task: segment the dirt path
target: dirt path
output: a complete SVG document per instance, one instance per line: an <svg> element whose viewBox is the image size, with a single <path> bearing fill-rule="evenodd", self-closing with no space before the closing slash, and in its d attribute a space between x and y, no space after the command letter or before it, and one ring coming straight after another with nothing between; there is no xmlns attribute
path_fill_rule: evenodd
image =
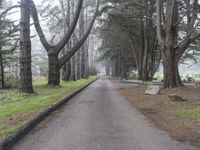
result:
<svg viewBox="0 0 200 150"><path fill-rule="evenodd" d="M130 85L121 83L112 83L103 77L94 83L81 93L75 97L67 104L63 107L62 112L55 114L53 119L49 119L46 124L39 129L34 131L19 142L14 148L14 150L194 150L189 146L183 145L170 139L168 135L164 132L159 131L149 124L142 115L125 100L116 90L117 89L134 85Z"/></svg>

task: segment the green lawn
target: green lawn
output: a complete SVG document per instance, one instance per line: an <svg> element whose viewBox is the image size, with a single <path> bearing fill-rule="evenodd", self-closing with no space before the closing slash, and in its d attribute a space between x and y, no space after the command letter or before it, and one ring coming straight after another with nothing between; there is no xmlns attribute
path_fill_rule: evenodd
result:
<svg viewBox="0 0 200 150"><path fill-rule="evenodd" d="M34 87L35 94L26 94L22 93L17 90L0 90L0 140L1 140L11 133L12 133L22 125L29 120L38 113L51 106L63 98L63 97L77 89L85 85L95 79L95 77L91 77L87 79L82 79L77 81L73 81L67 82L62 81L60 86L56 87L48 87L47 85L47 81L44 80L40 81L34 81L33 85Z"/></svg>
<svg viewBox="0 0 200 150"><path fill-rule="evenodd" d="M179 117L183 118L190 119L192 120L200 123L200 106L184 106L186 107L181 107L177 108L174 110L173 110L172 114Z"/></svg>

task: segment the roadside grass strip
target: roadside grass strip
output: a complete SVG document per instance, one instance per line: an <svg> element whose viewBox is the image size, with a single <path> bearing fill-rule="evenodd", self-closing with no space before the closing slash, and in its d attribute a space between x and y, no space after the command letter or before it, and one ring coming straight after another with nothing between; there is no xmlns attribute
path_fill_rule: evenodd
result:
<svg viewBox="0 0 200 150"><path fill-rule="evenodd" d="M26 94L22 93L17 90L0 90L0 141L4 139L7 136L11 134L28 121L32 119L34 116L48 108L56 103L64 97L87 84L96 79L96 77L90 77L87 79L83 79L76 81L72 81L68 82L62 81L61 82L60 86L55 87L47 86L47 81L44 80L34 81L33 85L34 87L35 94Z"/></svg>

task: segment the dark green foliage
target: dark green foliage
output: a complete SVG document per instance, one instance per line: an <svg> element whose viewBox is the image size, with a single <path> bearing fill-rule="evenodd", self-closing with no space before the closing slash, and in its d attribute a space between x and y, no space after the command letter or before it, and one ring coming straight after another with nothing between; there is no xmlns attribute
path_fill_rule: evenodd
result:
<svg viewBox="0 0 200 150"><path fill-rule="evenodd" d="M100 54L98 60L107 60L106 62L111 64L112 70L116 70L112 73L116 76L120 76L126 78L128 71L132 68L138 69L139 78L142 80L151 80L157 69L160 62L161 56L158 46L156 36L156 28L155 23L153 17L153 13L155 10L155 0L141 1L137 0L129 1L131 0L115 1L110 0L107 4L109 9L105 9L104 14L105 17L102 17L99 21L101 25L100 32L100 37L102 40L102 45L99 49ZM106 1L103 9L106 8ZM109 68L108 64L106 68Z"/></svg>

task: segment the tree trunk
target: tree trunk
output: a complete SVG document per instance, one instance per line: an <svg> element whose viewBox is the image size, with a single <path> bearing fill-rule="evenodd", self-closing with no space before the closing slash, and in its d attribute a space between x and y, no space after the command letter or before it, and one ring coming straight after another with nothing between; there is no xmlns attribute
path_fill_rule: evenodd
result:
<svg viewBox="0 0 200 150"><path fill-rule="evenodd" d="M2 88L5 88L4 75L4 66L3 61L2 52L0 52L0 60L1 74L1 84Z"/></svg>
<svg viewBox="0 0 200 150"><path fill-rule="evenodd" d="M20 32L20 90L23 92L29 93L33 93L32 80L31 61L31 49L30 30L30 4L29 0L21 0L21 13Z"/></svg>
<svg viewBox="0 0 200 150"><path fill-rule="evenodd" d="M89 42L90 36L88 36L88 38L85 42L85 65L84 78L88 78L89 76L89 56L88 52L89 48ZM85 30L87 30L88 24L87 22L88 18L88 11L86 6L85 11L85 21L86 19L85 24Z"/></svg>
<svg viewBox="0 0 200 150"><path fill-rule="evenodd" d="M179 60L182 55L180 55L177 53L180 49L176 46L178 42L178 35L179 23L178 25L179 19L178 21L179 16L178 9L177 0L172 0L166 1L166 12L167 13L163 14L165 11L163 7L163 2L159 0L156 0L157 16L157 35L158 39L161 49L163 61L164 77L164 88L171 88L183 86L181 79L179 74L178 63ZM186 40L182 43L184 43L183 53L186 49L189 44L190 43ZM188 13L190 12L189 10ZM162 28L165 27L167 28Z"/></svg>
<svg viewBox="0 0 200 150"><path fill-rule="evenodd" d="M117 77L120 77L121 73L121 54L119 53L117 57Z"/></svg>
<svg viewBox="0 0 200 150"><path fill-rule="evenodd" d="M62 80L65 81L70 81L71 67L71 63L69 60L62 68Z"/></svg>
<svg viewBox="0 0 200 150"><path fill-rule="evenodd" d="M60 71L59 64L59 60L57 56L57 54L51 53L49 53L48 56L49 68L48 81L48 85L53 86L58 86L60 83Z"/></svg>
<svg viewBox="0 0 200 150"><path fill-rule="evenodd" d="M122 79L127 79L127 73L128 69L127 68L127 64L125 60L123 60L122 74L121 78L122 76Z"/></svg>
<svg viewBox="0 0 200 150"><path fill-rule="evenodd" d="M106 75L110 75L110 62L107 60L106 59L105 66Z"/></svg>
<svg viewBox="0 0 200 150"><path fill-rule="evenodd" d="M94 67L94 43L92 42L93 40L94 39L89 39L89 47L90 51L89 54L90 52L89 58L90 56L89 60L89 64L90 62L89 67L92 68ZM91 36L89 37L91 38Z"/></svg>
<svg viewBox="0 0 200 150"><path fill-rule="evenodd" d="M88 78L89 76L89 56L88 51L89 45L89 41L90 40L86 41L85 52L85 67L84 78Z"/></svg>
<svg viewBox="0 0 200 150"><path fill-rule="evenodd" d="M150 79L149 74L147 70L148 62L148 54L149 56L148 52L150 47L149 46L149 41L147 37L145 37L144 45L145 43L144 50L143 58L142 69L142 81L148 81Z"/></svg>
<svg viewBox="0 0 200 150"><path fill-rule="evenodd" d="M85 66L85 44L84 42L80 49L79 52L80 50L80 77L83 78L84 78ZM79 37L81 38L83 36L84 32L84 9L82 9L81 12L79 20Z"/></svg>
<svg viewBox="0 0 200 150"><path fill-rule="evenodd" d="M70 76L70 80L75 81L76 81L76 53L75 55L71 57L70 62L70 71L71 69L70 73L71 72ZM71 3L70 18L73 18L74 16L74 6L75 8L74 0L72 0ZM76 43L76 37L75 39L76 34L75 36L76 33L73 33L72 36L71 43L71 47L73 47Z"/></svg>
<svg viewBox="0 0 200 150"><path fill-rule="evenodd" d="M143 63L144 49L144 44L145 46L144 41L144 22L142 16L140 19L140 25L141 23L140 30L140 37L141 41L139 43L139 49L140 47L139 56L139 62L138 60L139 64L137 65L139 65L138 72L139 80L142 80L142 75L143 75L142 71L143 71L142 65Z"/></svg>
<svg viewBox="0 0 200 150"><path fill-rule="evenodd" d="M83 78L84 78L85 72L85 60L86 62L85 57L85 49L84 44L83 44L80 50L80 77Z"/></svg>
<svg viewBox="0 0 200 150"><path fill-rule="evenodd" d="M77 77L76 72L76 68L77 64L76 59L77 55L76 57L77 54L76 54L73 56L72 57L70 60L71 64L71 71L70 80L75 81L76 81ZM74 46L76 42L75 35L76 34L73 34L71 43L73 48L73 46Z"/></svg>
<svg viewBox="0 0 200 150"><path fill-rule="evenodd" d="M64 26L64 33L66 34L68 29L70 28L66 25L69 24L71 23L70 12L71 10L70 5L70 1L67 2L67 5L65 9L65 5L63 0L62 0L60 0L60 3L62 7L63 24ZM63 65L62 70L62 80L66 81L70 81L70 73L71 71L70 64L71 66L70 61L68 61ZM62 52L63 50L62 54L63 56L66 55L67 51L71 49L71 39L70 39L63 49Z"/></svg>
<svg viewBox="0 0 200 150"><path fill-rule="evenodd" d="M166 47L168 48L161 51L163 51L162 55L163 53L163 61L164 77L164 88L172 88L176 87L183 86L183 84L180 77L179 73L178 64L179 59L177 58L176 57L173 53L174 52L172 48L168 47Z"/></svg>
<svg viewBox="0 0 200 150"><path fill-rule="evenodd" d="M76 70L76 78L78 81L81 77L81 75L80 71L81 73L80 66L80 49L79 49L76 54L76 58L75 56L76 60L76 68L75 66Z"/></svg>
<svg viewBox="0 0 200 150"><path fill-rule="evenodd" d="M114 56L112 62L113 63L112 66L112 72L113 74L112 75L116 77L118 72L118 67L117 60L116 56Z"/></svg>
<svg viewBox="0 0 200 150"><path fill-rule="evenodd" d="M76 64L75 60L75 56L73 56L70 61L71 63L70 62L71 66L71 69L70 80L75 81L76 81L76 72L75 65L76 67L75 63Z"/></svg>

